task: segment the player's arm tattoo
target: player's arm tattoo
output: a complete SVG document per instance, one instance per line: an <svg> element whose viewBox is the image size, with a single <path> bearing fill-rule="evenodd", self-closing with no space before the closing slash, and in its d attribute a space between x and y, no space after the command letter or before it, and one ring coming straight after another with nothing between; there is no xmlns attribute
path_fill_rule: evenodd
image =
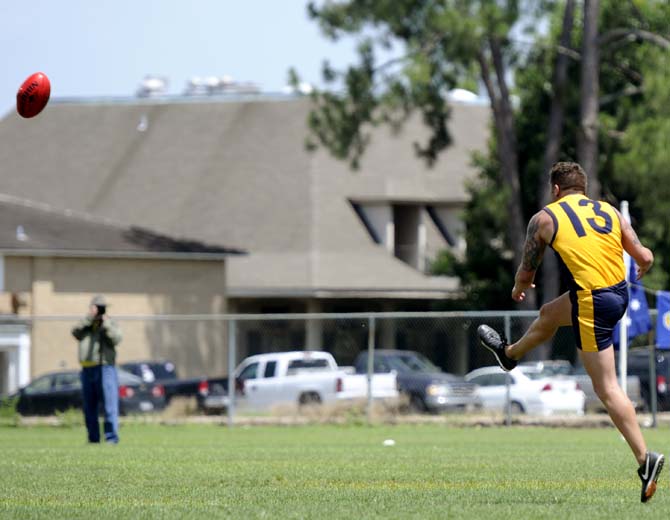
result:
<svg viewBox="0 0 670 520"><path fill-rule="evenodd" d="M636 233L631 224L626 221L625 220L625 224L628 231L630 232L633 244L636 245L641 245L641 243Z"/></svg>
<svg viewBox="0 0 670 520"><path fill-rule="evenodd" d="M539 236L538 231L540 226L538 213L531 218L528 225L521 268L526 271L536 271L539 267L543 257L546 245L546 244Z"/></svg>

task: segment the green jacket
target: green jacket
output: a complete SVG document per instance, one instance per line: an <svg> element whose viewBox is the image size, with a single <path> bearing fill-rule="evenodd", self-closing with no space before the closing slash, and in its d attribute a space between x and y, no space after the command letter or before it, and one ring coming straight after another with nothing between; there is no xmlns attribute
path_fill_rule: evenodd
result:
<svg viewBox="0 0 670 520"><path fill-rule="evenodd" d="M117 324L110 319L102 321L95 321L90 315L77 324L72 330L72 334L79 342L79 362L83 367L99 365L99 364L114 365L116 358L116 352L115 347L121 342L122 336L121 331Z"/></svg>

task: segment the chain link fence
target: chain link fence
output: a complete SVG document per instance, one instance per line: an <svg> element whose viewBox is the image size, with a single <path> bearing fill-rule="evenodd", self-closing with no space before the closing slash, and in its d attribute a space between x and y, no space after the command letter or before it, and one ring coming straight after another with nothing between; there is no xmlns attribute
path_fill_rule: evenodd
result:
<svg viewBox="0 0 670 520"><path fill-rule="evenodd" d="M258 379L265 379L276 402L254 409L245 405L250 400L251 384L240 385L235 370L249 356L295 351L326 352L332 355L344 380L333 379L333 392L337 394L337 386L356 381L358 399L339 400L330 396L320 396L323 413L342 414L354 409L369 420L377 413L396 414L421 412L431 414L471 412L497 415L514 411L537 414L564 413L559 402L531 403L533 397L518 397L516 390L523 385L500 374L486 374L471 381L476 387L476 402L467 402L465 384L475 370L495 365L493 355L479 345L476 328L484 322L512 339L519 338L538 314L534 311L502 312L378 313L312 314L115 316L125 337L118 348L117 363L163 361L175 365L178 379L201 383L190 387L191 394L184 413L222 413L230 425L243 415L272 416L302 413L302 394L289 394L280 382L273 391L271 380L280 381L283 374L271 371L267 363L258 367L266 372L256 374ZM49 372L78 369L76 342L69 332L80 316L44 316L0 321L0 393L9 393L35 377ZM523 361L534 362L536 372L550 360L563 360L551 366L555 372L570 375L578 361L572 330L567 327L560 330L552 341L537 348ZM639 377L643 402L637 403L641 409L650 409L653 403L664 410L664 396L656 395L663 386L662 374L654 374L647 360L647 376ZM399 392L397 404L373 395L379 373L396 375L395 387ZM4 331L24 327L29 340L29 355L25 355L25 343L14 352ZM407 351L416 353L415 359L382 359L383 354L400 356ZM642 346L653 344L652 337L633 342L634 353L640 353ZM305 365L298 372L309 375L318 371ZM446 378L430 372L434 367L454 377ZM628 367L640 371L640 363L630 362ZM207 400L214 402L218 395L218 406L206 407ZM281 402L283 395L292 395L292 402ZM26 359L29 363L29 375L26 379ZM421 368L411 365L425 362ZM421 370L429 374L420 377Z"/></svg>

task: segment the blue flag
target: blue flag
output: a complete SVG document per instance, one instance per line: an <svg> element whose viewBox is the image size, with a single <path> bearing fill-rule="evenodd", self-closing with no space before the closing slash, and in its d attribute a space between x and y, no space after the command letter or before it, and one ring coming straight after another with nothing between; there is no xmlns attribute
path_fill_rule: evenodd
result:
<svg viewBox="0 0 670 520"><path fill-rule="evenodd" d="M631 257L628 281L629 301L627 313L625 317L628 321L628 340L642 334L648 333L652 328L647 301L643 285L636 281L637 275L637 265ZM615 344L619 344L619 324L614 328L613 341Z"/></svg>
<svg viewBox="0 0 670 520"><path fill-rule="evenodd" d="M657 291L657 312L658 310L656 329L656 346L660 349L670 349L670 292L666 291Z"/></svg>

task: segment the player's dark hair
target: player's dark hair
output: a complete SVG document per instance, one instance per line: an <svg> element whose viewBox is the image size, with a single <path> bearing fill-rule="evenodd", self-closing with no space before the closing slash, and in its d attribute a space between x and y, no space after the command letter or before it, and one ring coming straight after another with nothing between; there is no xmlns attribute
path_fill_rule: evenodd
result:
<svg viewBox="0 0 670 520"><path fill-rule="evenodd" d="M574 162L557 162L552 167L550 171L550 181L551 185L558 185L561 190L574 189L579 190L586 194L587 178L585 172L579 164Z"/></svg>

